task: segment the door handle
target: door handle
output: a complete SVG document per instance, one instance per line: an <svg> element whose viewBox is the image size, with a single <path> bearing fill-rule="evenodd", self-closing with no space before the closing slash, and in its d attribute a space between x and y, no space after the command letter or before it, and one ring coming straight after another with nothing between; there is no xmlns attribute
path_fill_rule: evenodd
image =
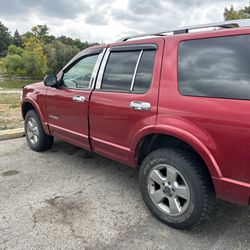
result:
<svg viewBox="0 0 250 250"><path fill-rule="evenodd" d="M151 107L151 104L149 102L137 101L132 101L130 104L130 108L136 110L142 110L149 111Z"/></svg>
<svg viewBox="0 0 250 250"><path fill-rule="evenodd" d="M79 102L84 103L86 99L84 96L75 96L71 99L75 102Z"/></svg>

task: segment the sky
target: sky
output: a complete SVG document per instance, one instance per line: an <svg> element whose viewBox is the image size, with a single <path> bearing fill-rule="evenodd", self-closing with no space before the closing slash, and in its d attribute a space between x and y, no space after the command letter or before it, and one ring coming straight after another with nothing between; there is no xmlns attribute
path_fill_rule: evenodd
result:
<svg viewBox="0 0 250 250"><path fill-rule="evenodd" d="M102 0L21 0L0 0L0 21L9 28L12 34L17 28L20 34L30 30L34 26L40 24L48 24L50 34L57 36L63 35L75 38L79 38L83 41L98 42L111 42L129 34L158 31L156 30L168 30L176 27L222 21L223 17L224 8L232 5L237 9L241 8L249 4L249 0L239 0L235 1L229 0Z"/></svg>

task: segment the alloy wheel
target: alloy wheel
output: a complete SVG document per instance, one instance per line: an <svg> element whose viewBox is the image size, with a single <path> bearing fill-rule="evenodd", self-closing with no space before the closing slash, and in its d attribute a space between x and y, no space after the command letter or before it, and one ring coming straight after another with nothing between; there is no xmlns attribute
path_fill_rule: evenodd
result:
<svg viewBox="0 0 250 250"><path fill-rule="evenodd" d="M186 181L179 171L171 165L165 164L159 164L154 167L151 171L148 177L147 181L148 190L150 197L155 205L168 215L173 216L177 216L183 214L187 209L189 205L190 201L190 193L189 188Z"/></svg>
<svg viewBox="0 0 250 250"><path fill-rule="evenodd" d="M39 137L39 132L38 125L36 121L33 117L32 118L31 116L27 122L27 135L29 140L32 145L33 145L37 144Z"/></svg>

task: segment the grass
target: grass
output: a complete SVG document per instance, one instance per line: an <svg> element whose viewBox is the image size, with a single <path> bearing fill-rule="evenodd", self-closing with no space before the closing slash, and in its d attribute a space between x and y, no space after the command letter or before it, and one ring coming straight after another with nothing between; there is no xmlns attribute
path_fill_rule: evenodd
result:
<svg viewBox="0 0 250 250"><path fill-rule="evenodd" d="M23 126L23 120L21 115L20 100L20 94L16 93L10 94L1 93L0 91L0 130L10 129L14 128L18 128Z"/></svg>
<svg viewBox="0 0 250 250"><path fill-rule="evenodd" d="M0 80L0 89L20 89L28 84L35 83L33 82L37 82L40 80L34 79L4 79Z"/></svg>
<svg viewBox="0 0 250 250"><path fill-rule="evenodd" d="M2 70L3 58L0 58L0 74L3 74Z"/></svg>
<svg viewBox="0 0 250 250"><path fill-rule="evenodd" d="M2 57L1 59L0 57L0 131L3 130L23 127L23 120L21 115L20 100L20 94L18 93L4 93L4 90L20 90L22 87L35 82L36 82L40 81L36 79L22 79L6 78L3 76L3 72L1 72Z"/></svg>

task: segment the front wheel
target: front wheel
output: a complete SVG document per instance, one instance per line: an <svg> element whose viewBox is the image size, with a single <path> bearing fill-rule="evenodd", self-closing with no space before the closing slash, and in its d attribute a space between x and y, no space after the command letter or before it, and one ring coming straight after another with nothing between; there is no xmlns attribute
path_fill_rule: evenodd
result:
<svg viewBox="0 0 250 250"><path fill-rule="evenodd" d="M28 111L25 117L25 131L26 137L29 147L33 150L38 152L50 149L53 144L53 137L46 134L45 133L42 126L40 119L35 110L32 110Z"/></svg>
<svg viewBox="0 0 250 250"><path fill-rule="evenodd" d="M161 148L150 153L144 160L140 168L139 177L139 182L142 195L145 202L152 214L165 223L175 228L183 229L193 227L201 223L210 214L213 207L213 203L214 199L212 186L202 162L196 154L179 148Z"/></svg>

